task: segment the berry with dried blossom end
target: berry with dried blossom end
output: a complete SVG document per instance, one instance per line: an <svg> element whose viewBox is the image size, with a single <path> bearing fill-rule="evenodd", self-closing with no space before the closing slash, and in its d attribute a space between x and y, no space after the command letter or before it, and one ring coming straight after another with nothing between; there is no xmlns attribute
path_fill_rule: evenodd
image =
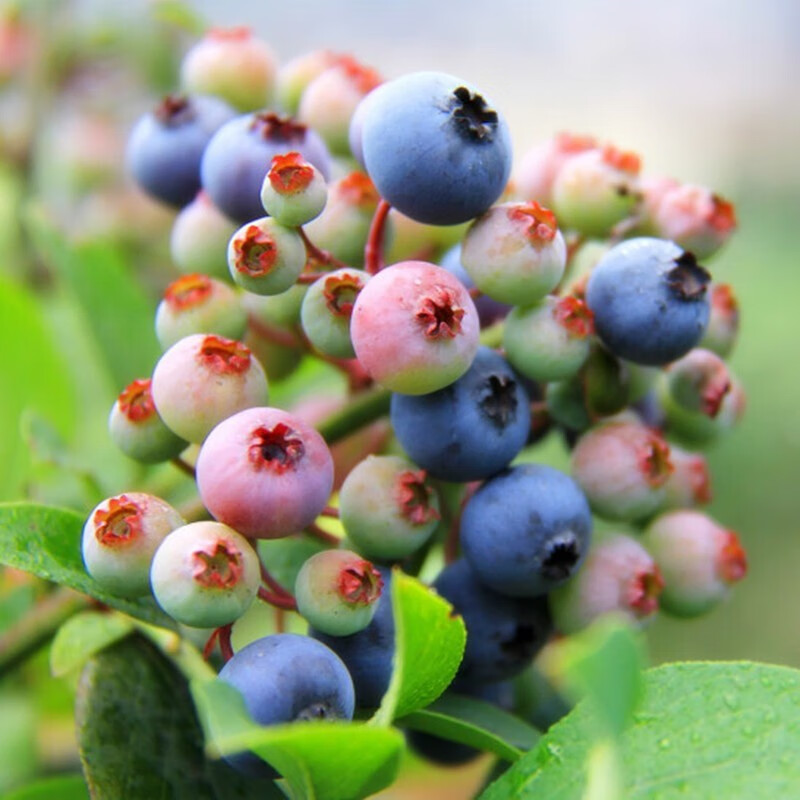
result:
<svg viewBox="0 0 800 800"><path fill-rule="evenodd" d="M151 379L136 379L122 391L112 407L108 422L109 434L115 445L130 458L143 463L160 463L177 456L188 446L188 442L176 435L163 421L157 412L151 390Z"/></svg>
<svg viewBox="0 0 800 800"><path fill-rule="evenodd" d="M705 330L709 316L708 290L710 275L691 255L670 241L647 237L641 237L622 242L609 250L591 272L586 289L586 302L593 313L597 335L614 354L639 364L654 366L666 364L684 355L699 342Z"/></svg>
<svg viewBox="0 0 800 800"><path fill-rule="evenodd" d="M159 414L170 429L190 442L200 443L216 424L241 410L262 405L267 401L268 391L267 379L262 367L243 343L215 335L195 334L182 339L165 352L156 365L152 380L152 395Z"/></svg>
<svg viewBox="0 0 800 800"><path fill-rule="evenodd" d="M719 414L725 397L731 390L732 378L726 363L712 351L701 348L695 348L686 355L668 366L665 371L665 388L671 402L686 411L702 414L712 419Z"/></svg>
<svg viewBox="0 0 800 800"><path fill-rule="evenodd" d="M302 94L297 113L298 118L313 128L322 136L332 153L343 156L349 155L349 128L352 117L361 100L382 82L381 76L374 70L362 64L351 56L334 56L334 63L309 82Z"/></svg>
<svg viewBox="0 0 800 800"><path fill-rule="evenodd" d="M545 382L564 380L576 374L588 357L593 329L593 315L584 302L571 296L559 297L549 296L534 306L514 308L506 318L503 333L503 344L509 362L524 375L532 379Z"/></svg>
<svg viewBox="0 0 800 800"><path fill-rule="evenodd" d="M357 357L372 378L390 390L406 394L424 394L443 388L461 377L471 365L479 345L479 321L473 301L462 284L446 270L425 262L407 261L388 267L371 278L357 298L351 321L351 336Z"/></svg>
<svg viewBox="0 0 800 800"><path fill-rule="evenodd" d="M260 567L257 554L248 540L231 528L218 522L202 521L185 525L173 531L160 545L153 558L150 574L153 593L160 607L176 621L193 627L210 628L226 625L235 621L249 608L257 593L260 582Z"/></svg>
<svg viewBox="0 0 800 800"><path fill-rule="evenodd" d="M401 456L375 456L371 455L357 465L345 479L340 492L340 518L348 538L358 552L367 557L381 561L402 559L419 549L432 535L441 518L439 497L426 473Z"/></svg>
<svg viewBox="0 0 800 800"><path fill-rule="evenodd" d="M593 545L583 566L573 579L550 594L549 601L555 627L561 633L567 635L576 633L604 614L614 613L622 616L634 624L649 621L657 611L664 582L652 557L638 541L627 535L614 534Z"/></svg>
<svg viewBox="0 0 800 800"><path fill-rule="evenodd" d="M231 277L228 269L226 254L229 240L237 228L236 224L232 222L215 206L206 192L201 191L192 202L185 206L175 218L170 236L170 251L172 258L180 272L187 274L199 273L230 283Z"/></svg>
<svg viewBox="0 0 800 800"><path fill-rule="evenodd" d="M328 502L333 482L333 464L329 449L319 433L299 417L276 408L260 407L241 411L224 420L211 432L201 447L197 462L197 483L201 499L213 516L250 538L278 538L301 531L314 521Z"/></svg>
<svg viewBox="0 0 800 800"><path fill-rule="evenodd" d="M191 202L201 188L200 165L205 148L216 131L233 117L234 111L218 98L166 96L154 110L142 117L134 127L127 144L126 161L128 171L147 194L171 206L181 207Z"/></svg>
<svg viewBox="0 0 800 800"><path fill-rule="evenodd" d="M371 180L364 173L355 171L347 174L330 184L326 206L323 212L304 228L313 243L322 250L330 252L337 259L355 267L362 267L364 263L364 252L372 220L380 198ZM385 239L390 240L392 235L391 225L387 225Z"/></svg>
<svg viewBox="0 0 800 800"><path fill-rule="evenodd" d="M267 214L283 225L290 227L296 227L307 223L319 216L326 204L328 195L327 184L321 172L312 164L304 159L300 153L293 151L288 153L274 156L267 174L263 182L261 192L261 202Z"/></svg>
<svg viewBox="0 0 800 800"><path fill-rule="evenodd" d="M514 185L517 193L524 201L535 201L547 206L552 205L552 187L557 174L566 161L578 154L597 148L598 144L595 137L562 132L526 152L520 161L514 176Z"/></svg>
<svg viewBox="0 0 800 800"><path fill-rule="evenodd" d="M306 249L301 237L296 231L267 216L247 223L237 230L231 238L227 254L230 273L235 283L249 292L262 295L274 295L283 293L294 285L306 263Z"/></svg>
<svg viewBox="0 0 800 800"><path fill-rule="evenodd" d="M137 597L150 594L150 568L154 553L164 539L175 529L185 524L180 514L166 502L152 495L138 492L130 492L105 499L92 510L83 528L82 541L82 556L87 571L105 591L121 597Z"/></svg>
<svg viewBox="0 0 800 800"><path fill-rule="evenodd" d="M302 566L295 582L295 595L299 613L317 630L336 636L351 635L365 628L373 618L382 592L383 580L379 572L371 563L352 551L344 550L326 550L311 556Z"/></svg>
<svg viewBox="0 0 800 800"><path fill-rule="evenodd" d="M674 468L670 458L670 447L659 434L636 422L610 421L592 428L579 439L572 453L571 473L585 494L594 512L606 519L635 522L644 519L662 507L666 494L665 485Z"/></svg>
<svg viewBox="0 0 800 800"><path fill-rule="evenodd" d="M350 335L350 323L356 299L370 277L365 271L347 268L343 268L322 276L310 286L304 298L301 310L301 318L303 330L311 343L323 354L338 358L354 358L355 354Z"/></svg>
<svg viewBox="0 0 800 800"><path fill-rule="evenodd" d="M298 152L318 169L327 180L330 173L330 156L324 143L314 131L290 118L270 112L258 112L237 117L221 127L208 144L201 163L201 175L203 187L217 207L230 218L242 224L264 216L260 196L263 183L275 155Z"/></svg>
<svg viewBox="0 0 800 800"><path fill-rule="evenodd" d="M674 241L679 246L691 252L699 259L708 259L724 245L736 229L737 223L734 205L705 187L689 184L680 184L666 190L660 198L652 216L653 225L657 236Z"/></svg>
<svg viewBox="0 0 800 800"><path fill-rule="evenodd" d="M239 296L230 286L203 274L194 273L182 276L167 287L156 312L155 324L156 334L163 349L167 349L184 337L198 333L214 334L233 339L241 339L247 327L247 316L241 304Z"/></svg>
<svg viewBox="0 0 800 800"><path fill-rule="evenodd" d="M711 502L712 498L710 470L706 458L702 454L686 451L673 444L670 447L670 458L674 467L665 484L666 497L663 510L692 508Z"/></svg>
<svg viewBox="0 0 800 800"><path fill-rule="evenodd" d="M361 121L361 142L366 169L382 196L394 207L417 221L439 225L449 225L464 222L485 212L502 194L509 177L512 157L508 125L491 102L474 86L444 73L416 72L382 84L362 101L368 104Z"/></svg>
<svg viewBox="0 0 800 800"><path fill-rule="evenodd" d="M732 585L746 576L747 558L736 533L724 528L705 514L690 510L679 510L664 514L655 519L644 532L642 542L653 557L663 577L665 586L660 602L664 612L681 617L694 617L706 613L727 596Z"/></svg>
<svg viewBox="0 0 800 800"><path fill-rule="evenodd" d="M700 346L712 351L724 359L729 357L737 338L739 329L739 303L730 284L718 283L713 283L710 292L710 316L706 330L700 342Z"/></svg>
<svg viewBox="0 0 800 800"><path fill-rule="evenodd" d="M608 236L615 225L631 215L640 199L639 183L640 159L635 153L621 151L609 145L578 154L563 163L552 184L552 205L561 226L587 236L601 238Z"/></svg>
<svg viewBox="0 0 800 800"><path fill-rule="evenodd" d="M241 112L259 109L269 104L273 93L277 70L277 59L266 43L253 35L252 31L245 26L225 29L213 28L185 54L181 66L181 83L189 92L219 96Z"/></svg>
<svg viewBox="0 0 800 800"><path fill-rule="evenodd" d="M492 207L471 225L462 243L461 262L479 289L499 301L517 305L528 305L538 301L555 288L563 275L566 263L566 244L552 212L535 202L525 203L506 203Z"/></svg>
<svg viewBox="0 0 800 800"><path fill-rule="evenodd" d="M460 538L463 553L480 581L497 592L513 597L539 597L570 579L580 567L590 547L592 520L589 505L578 484L567 475L548 466L536 464L523 464L507 469L485 482L465 505L461 519Z"/></svg>
<svg viewBox="0 0 800 800"><path fill-rule="evenodd" d="M472 686L511 679L524 671L552 633L552 626L545 596L536 599L508 597L485 586L466 559L462 558L444 567L432 587L453 605L454 611L462 616L467 632L467 641L463 657L456 678L461 686Z"/></svg>
<svg viewBox="0 0 800 800"><path fill-rule="evenodd" d="M488 348L482 347L478 351L470 369L453 384L430 394L415 396L394 394L391 403L391 419L398 441L410 458L433 476L442 480L460 482L484 479L506 467L526 444L530 429L531 417L529 396L516 374L501 356Z"/></svg>

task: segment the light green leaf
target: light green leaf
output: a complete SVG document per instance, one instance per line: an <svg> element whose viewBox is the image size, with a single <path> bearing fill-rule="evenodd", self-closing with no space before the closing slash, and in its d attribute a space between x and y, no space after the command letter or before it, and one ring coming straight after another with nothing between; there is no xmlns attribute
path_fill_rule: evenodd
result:
<svg viewBox="0 0 800 800"><path fill-rule="evenodd" d="M423 709L411 713L398 720L398 725L428 733L493 753L499 757L512 762L522 755L522 751L531 749L539 739L539 732L518 718L489 703L452 693L446 693L435 702Z"/></svg>
<svg viewBox="0 0 800 800"><path fill-rule="evenodd" d="M208 749L215 755L231 754L247 750L253 751L273 766L287 781L293 797L304 800L355 800L369 796L391 784L396 776L404 746L403 736L395 729L377 729L361 723L335 722L315 722L265 727L255 724L247 715L241 695L233 688L220 681L192 682L191 687L200 718L205 729Z"/></svg>
<svg viewBox="0 0 800 800"><path fill-rule="evenodd" d="M76 614L60 627L53 640L50 651L50 666L52 674L56 677L60 677L81 666L97 652L123 638L133 630L133 623L128 617L118 614L88 611Z"/></svg>
<svg viewBox="0 0 800 800"><path fill-rule="evenodd" d="M85 782L81 774L54 777L41 780L18 789L5 796L5 800L89 800L89 793Z"/></svg>
<svg viewBox="0 0 800 800"><path fill-rule="evenodd" d="M129 615L163 627L175 628L175 622L160 610L151 597L132 600L120 598L101 588L87 573L82 562L80 544L84 518L73 511L28 503L0 503L0 563L19 569L91 596L112 607Z"/></svg>
<svg viewBox="0 0 800 800"><path fill-rule="evenodd" d="M792 798L800 796L800 670L746 662L694 663L665 665L644 673L642 698L630 726L618 740L625 800L702 798L732 800ZM586 761L603 729L591 704L583 702L541 739L538 745L481 795L482 800L578 800L586 793Z"/></svg>
<svg viewBox="0 0 800 800"><path fill-rule="evenodd" d="M392 600L395 625L395 657L391 681L380 707L371 721L375 725L389 725L394 718L403 716L428 705L441 695L453 679L463 656L466 639L466 629L460 616L454 613L451 605L417 580L394 569L392 583Z"/></svg>

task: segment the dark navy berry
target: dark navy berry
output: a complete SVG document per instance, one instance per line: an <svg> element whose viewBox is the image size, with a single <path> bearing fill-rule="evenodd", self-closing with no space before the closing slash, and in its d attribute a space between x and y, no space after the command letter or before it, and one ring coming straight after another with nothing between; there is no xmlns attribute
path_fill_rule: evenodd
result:
<svg viewBox="0 0 800 800"><path fill-rule="evenodd" d="M200 96L190 98L167 96L154 111L141 118L132 131L127 148L127 163L129 171L142 189L155 198L175 207L185 206L193 200L200 189L200 163L207 144L217 129L233 117L234 111L224 102L214 97Z"/></svg>
<svg viewBox="0 0 800 800"><path fill-rule="evenodd" d="M407 75L384 84L373 91L363 116L359 116L364 163L380 194L399 211L420 222L442 225L464 222L481 214L500 196L508 180L511 166L511 142L506 122L479 91L455 77L437 72L420 72Z"/></svg>
<svg viewBox="0 0 800 800"><path fill-rule="evenodd" d="M710 281L710 274L697 263L693 255L667 240L643 237L626 241L612 248L599 262L589 277L586 292L586 301L594 316L596 333L608 348L616 355L639 364L662 365L681 357L699 342L708 323L710 306L707 289Z"/></svg>
<svg viewBox="0 0 800 800"><path fill-rule="evenodd" d="M509 679L522 672L545 643L551 632L551 624L546 598L523 599L504 596L486 587L478 578L468 562L463 558L445 567L433 585L438 593L452 603L455 609L463 618L467 632L466 649L456 678L462 686Z"/></svg>
<svg viewBox="0 0 800 800"><path fill-rule="evenodd" d="M592 524L588 502L575 481L560 471L544 465L524 464L505 471L485 483L465 506L461 522L461 542L465 556L481 581L490 588L508 596L533 597L544 594L569 579L580 566L589 548Z"/></svg>
<svg viewBox="0 0 800 800"><path fill-rule="evenodd" d="M511 368L503 358L488 348L481 348L467 373L450 386L430 394L413 396L396 394L392 396L391 419L398 440L411 459L435 477L450 481L468 481L486 478L508 465L526 443L530 427L530 405L528 396Z"/></svg>
<svg viewBox="0 0 800 800"><path fill-rule="evenodd" d="M262 217L264 213L261 201L261 189L274 156L294 151L315 166L327 180L329 175L330 159L326 146L315 132L292 120L272 113L257 113L236 117L222 127L209 143L202 160L201 173L203 186L215 204L231 219L244 223Z"/></svg>
<svg viewBox="0 0 800 800"><path fill-rule="evenodd" d="M239 690L243 697L248 712L255 722L267 726L296 721L325 720L351 720L354 712L354 691L352 681L344 664L331 650L312 638L294 634L275 634L254 641L235 654L220 671L219 679ZM231 765L249 774L268 774L272 772L261 761L251 754L238 754L227 759Z"/></svg>
<svg viewBox="0 0 800 800"><path fill-rule="evenodd" d="M395 632L391 596L391 571L377 566L384 584L382 593L376 604L376 610L372 620L366 628L350 636L333 636L310 628L309 634L326 645L342 659L352 678L355 689L356 702L359 707L371 708L379 706L382 698L388 688L391 677L395 644Z"/></svg>

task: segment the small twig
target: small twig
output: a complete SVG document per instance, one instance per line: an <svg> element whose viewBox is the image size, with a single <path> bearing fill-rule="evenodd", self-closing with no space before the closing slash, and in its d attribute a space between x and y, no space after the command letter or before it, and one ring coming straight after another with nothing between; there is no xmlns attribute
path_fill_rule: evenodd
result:
<svg viewBox="0 0 800 800"><path fill-rule="evenodd" d="M328 545L336 547L340 544L340 539L336 536L324 530L313 522L312 524L305 529L308 534Z"/></svg>
<svg viewBox="0 0 800 800"><path fill-rule="evenodd" d="M232 658L234 654L231 641L232 624L230 623L219 628L219 640L220 650L224 661L226 662Z"/></svg>
<svg viewBox="0 0 800 800"><path fill-rule="evenodd" d="M340 512L338 508L328 505L320 512L320 516L323 516L332 518L339 519L340 515Z"/></svg>
<svg viewBox="0 0 800 800"><path fill-rule="evenodd" d="M285 632L285 610L281 608L275 608L274 611L275 627L277 633L281 633Z"/></svg>
<svg viewBox="0 0 800 800"><path fill-rule="evenodd" d="M291 599L292 597L289 591L284 588L271 574L263 563L259 561L262 580L271 591L276 594Z"/></svg>
<svg viewBox="0 0 800 800"><path fill-rule="evenodd" d="M178 456L171 459L171 463L176 467L194 480L196 476L195 468L181 457Z"/></svg>
<svg viewBox="0 0 800 800"><path fill-rule="evenodd" d="M380 271L383 265L383 246L386 222L391 206L386 200L380 199L372 220L365 248L365 270L368 274L373 275Z"/></svg>
<svg viewBox="0 0 800 800"><path fill-rule="evenodd" d="M274 594L265 588L261 586L258 590L258 597L263 601L277 608L287 610L297 610L296 602L292 597Z"/></svg>
<svg viewBox="0 0 800 800"><path fill-rule="evenodd" d="M325 276L330 273L324 272L317 272L311 271L307 272L301 273L297 280L297 284L311 284L315 282L320 278Z"/></svg>

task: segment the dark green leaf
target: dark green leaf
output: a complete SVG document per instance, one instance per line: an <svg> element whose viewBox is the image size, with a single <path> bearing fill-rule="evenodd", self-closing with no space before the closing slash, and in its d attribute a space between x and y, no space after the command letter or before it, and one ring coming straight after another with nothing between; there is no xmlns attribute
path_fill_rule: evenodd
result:
<svg viewBox="0 0 800 800"><path fill-rule="evenodd" d="M462 618L454 613L451 605L417 580L395 569L392 582L392 599L395 624L395 661L390 685L372 722L378 725L388 725L394 719L426 706L441 695L453 679L463 656L466 639L466 631Z"/></svg>
<svg viewBox="0 0 800 800"><path fill-rule="evenodd" d="M0 504L0 563L23 570L91 596L106 604L137 618L163 627L174 628L175 622L160 610L151 598L130 600L117 597L102 589L86 572L81 559L81 537L84 518L73 511L26 503Z"/></svg>
<svg viewBox="0 0 800 800"><path fill-rule="evenodd" d="M76 614L60 627L53 640L50 651L50 667L54 676L60 677L81 666L91 657L104 648L123 638L133 630L133 622L123 615L89 611Z"/></svg>
<svg viewBox="0 0 800 800"><path fill-rule="evenodd" d="M642 698L630 726L619 739L625 800L696 798L739 800L800 798L800 670L746 662L694 663L664 665L644 673ZM591 704L583 702L540 740L539 746L521 759L482 795L482 800L540 800L579 800L586 790L585 764L603 729Z"/></svg>
<svg viewBox="0 0 800 800"><path fill-rule="evenodd" d="M539 733L517 717L489 703L452 693L446 693L431 705L403 717L398 722L401 726L422 731L493 753L501 758L513 762L526 750L531 749L539 739Z"/></svg>
<svg viewBox="0 0 800 800"><path fill-rule="evenodd" d="M89 800L89 793L82 775L81 774L54 777L38 781L16 790L5 796L5 800Z"/></svg>
<svg viewBox="0 0 800 800"><path fill-rule="evenodd" d="M248 717L241 695L233 688L219 681L206 682L192 682L192 690L211 750L214 754L227 754L251 750L270 763L287 781L294 797L306 800L357 800L368 796L390 785L396 776L404 744L403 736L395 729L377 729L361 723L315 722L266 727L259 726Z"/></svg>

